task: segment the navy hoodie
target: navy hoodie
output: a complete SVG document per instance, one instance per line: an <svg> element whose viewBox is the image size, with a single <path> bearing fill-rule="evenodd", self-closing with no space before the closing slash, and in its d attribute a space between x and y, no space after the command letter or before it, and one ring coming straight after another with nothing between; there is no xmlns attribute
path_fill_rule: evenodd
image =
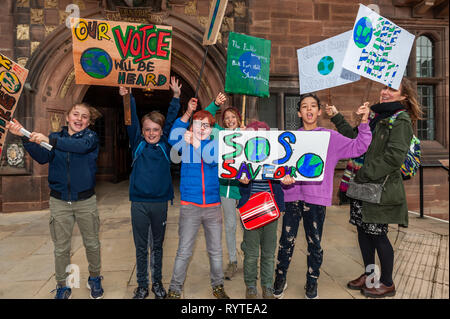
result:
<svg viewBox="0 0 450 319"><path fill-rule="evenodd" d="M49 167L48 180L51 191L51 195L65 201L78 201L81 193L93 195L95 186L95 176L97 169L96 161L98 156L99 148L98 138L95 132L87 128L70 136L66 126L59 132L51 133L49 136L50 143L53 147L50 152L34 142L29 142L27 138L23 138L25 148L32 158L41 164L49 163ZM59 194L56 197L54 193Z"/></svg>
<svg viewBox="0 0 450 319"><path fill-rule="evenodd" d="M131 95L130 102L132 123L127 127L132 153L133 162L130 180L129 195L130 201L137 202L165 202L173 199L174 197L170 167L170 146L167 140L173 123L177 116L180 107L179 98L173 98L170 104L166 118L162 136L159 142L155 144L151 144L147 143L142 135L140 123L137 115L135 98Z"/></svg>

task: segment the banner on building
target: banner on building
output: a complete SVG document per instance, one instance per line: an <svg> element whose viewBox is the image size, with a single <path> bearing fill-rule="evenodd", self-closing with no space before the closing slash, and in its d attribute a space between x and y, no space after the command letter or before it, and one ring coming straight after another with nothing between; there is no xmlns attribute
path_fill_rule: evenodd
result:
<svg viewBox="0 0 450 319"><path fill-rule="evenodd" d="M169 82L171 61L172 39L172 27L168 26L131 23L86 19L78 19L72 18L73 57L74 61L76 83L111 86L120 86L140 88L163 89L169 89Z"/></svg>
<svg viewBox="0 0 450 319"><path fill-rule="evenodd" d="M228 2L228 0L213 0L211 5L208 23L206 27L203 39L203 45L214 45L217 40L225 13Z"/></svg>
<svg viewBox="0 0 450 319"><path fill-rule="evenodd" d="M352 31L349 31L297 50L299 74L300 94L308 93L326 89L354 82L359 80L360 76L343 68L342 66L344 57Z"/></svg>
<svg viewBox="0 0 450 319"><path fill-rule="evenodd" d="M28 70L13 61L6 56L0 53L0 156L4 147L7 132L6 125L13 117L14 113L28 74Z"/></svg>
<svg viewBox="0 0 450 319"><path fill-rule="evenodd" d="M270 63L271 41L242 34L230 32L228 41L227 60L227 66L225 82L225 92L231 93L242 94L261 97L269 97L269 83Z"/></svg>
<svg viewBox="0 0 450 319"><path fill-rule="evenodd" d="M219 177L226 179L241 179L246 176L249 180L281 180L288 175L299 181L322 181L325 169L330 133L326 132L291 131L234 131L224 130L219 132Z"/></svg>
<svg viewBox="0 0 450 319"><path fill-rule="evenodd" d="M356 20L353 27L351 39L348 44L343 63L343 67L348 70L370 79L384 84L395 89L399 88L409 57L414 40L414 35L373 11L364 5L360 4Z"/></svg>

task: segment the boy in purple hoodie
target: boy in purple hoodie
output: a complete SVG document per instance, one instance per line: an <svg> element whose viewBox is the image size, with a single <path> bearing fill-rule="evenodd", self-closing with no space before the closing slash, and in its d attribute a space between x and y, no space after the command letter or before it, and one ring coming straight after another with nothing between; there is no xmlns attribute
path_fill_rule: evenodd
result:
<svg viewBox="0 0 450 319"><path fill-rule="evenodd" d="M323 128L317 126L317 120L321 114L319 98L314 94L309 93L301 96L298 105L298 116L302 119L303 125L299 130L312 131L330 131L330 137L323 180L319 182L296 182L292 177L288 176L282 179L286 211L283 217L282 233L279 242L278 259L275 272L274 293L275 298L282 298L284 291L287 287L286 275L293 253L299 224L303 216L306 240L308 245L307 265L308 269L306 276L305 294L308 299L318 298L317 283L323 258L323 251L321 247L321 239L326 210L326 206L331 206L332 200L334 169L340 159L357 157L365 153L370 144L372 135L368 123L369 108L367 103L360 107L356 113L362 115L362 121L358 128L359 133L356 139L349 139L335 131Z"/></svg>

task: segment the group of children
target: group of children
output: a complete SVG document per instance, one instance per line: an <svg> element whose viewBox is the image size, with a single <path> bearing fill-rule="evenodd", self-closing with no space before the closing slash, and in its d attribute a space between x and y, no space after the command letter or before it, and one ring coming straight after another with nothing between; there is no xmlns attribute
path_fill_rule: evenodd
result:
<svg viewBox="0 0 450 319"><path fill-rule="evenodd" d="M318 127L318 118L322 112L319 98L313 94L302 95L298 104L298 115L304 123L299 130L331 132L323 182L296 182L290 175L279 181L253 181L246 177L239 180L219 179L218 174L218 138L214 131L225 129L231 130L270 129L266 123L257 121L242 126L239 110L230 106L222 111L222 128L216 122L214 116L227 99L221 92L205 110L197 111L197 98L190 99L185 113L179 119L181 84L172 76L170 84L173 95L166 117L158 112L147 113L139 122L134 98L126 88L119 88L120 96L130 94L132 122L127 128L132 156L132 168L129 191L133 235L136 251L136 270L138 286L134 292L134 299L145 299L149 294L148 260L150 247L151 290L157 299L167 298L174 299L180 298L198 230L203 225L210 265L210 280L213 295L220 300L229 298L224 289L224 279L231 279L237 270L236 230L237 224L236 209L244 205L253 194L263 191L272 191L279 210L283 213L282 229L274 278L278 220L254 230L243 229L242 250L244 254L243 267L247 298L257 298L258 259L260 263L260 279L263 298L281 298L287 286L286 275L292 256L300 220L303 218L308 250L305 294L307 298L318 298L317 284L323 257L321 243L326 207L331 205L334 169L340 159L360 156L366 152L372 137L368 122L369 109L367 103L356 111L363 117L355 139L347 138L335 131ZM96 161L99 149L97 135L87 127L98 117L96 110L83 103L77 103L66 114L67 127L49 136L33 132L29 138L22 137L25 148L33 158L41 164L49 163L50 211L50 229L54 245L57 299L71 298L71 289L66 283L66 266L70 264L70 246L74 221L78 223L86 250L90 275L88 282L92 298L103 298L100 269L99 219L95 194ZM179 242L171 280L167 293L162 283L162 261L168 204L174 197L170 168L172 151L181 154ZM222 240L222 208L229 259L227 269L223 271ZM14 120L8 126L10 133L20 135L21 124ZM41 148L38 144L43 141L53 145L52 151Z"/></svg>

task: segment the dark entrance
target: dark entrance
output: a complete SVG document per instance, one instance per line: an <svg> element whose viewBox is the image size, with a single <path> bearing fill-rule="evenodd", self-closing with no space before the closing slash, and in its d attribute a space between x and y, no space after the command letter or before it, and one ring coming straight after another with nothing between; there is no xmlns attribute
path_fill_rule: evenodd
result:
<svg viewBox="0 0 450 319"><path fill-rule="evenodd" d="M118 87L96 86L90 86L82 101L86 102L95 107L101 112L103 116L97 120L94 129L98 134L100 142L100 151L97 163L98 168L97 179L116 183L128 178L131 171L131 153L129 149L129 142L126 127L124 123L124 117L122 97L118 93ZM133 89L132 92L136 100L137 110L139 119L148 112L154 111L158 111L166 115L169 104L172 98L172 90L161 90L145 91L141 89ZM179 79L182 85L180 101L181 105L179 116L185 112L188 100L194 96L194 91L184 79L176 74L173 74Z"/></svg>

